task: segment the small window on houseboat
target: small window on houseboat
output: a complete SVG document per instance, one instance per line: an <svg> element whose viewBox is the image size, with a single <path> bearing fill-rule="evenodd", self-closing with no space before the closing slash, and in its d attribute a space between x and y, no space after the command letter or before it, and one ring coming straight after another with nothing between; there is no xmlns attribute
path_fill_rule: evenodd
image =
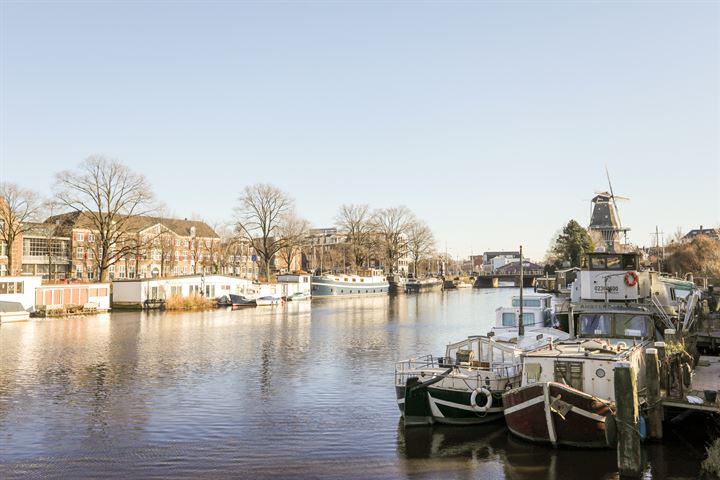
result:
<svg viewBox="0 0 720 480"><path fill-rule="evenodd" d="M515 313L503 313L502 316L502 325L506 327L511 327L516 325L515 317Z"/></svg>
<svg viewBox="0 0 720 480"><path fill-rule="evenodd" d="M531 307L540 307L541 305L541 300L539 299L524 299L523 304L524 302L524 306Z"/></svg>
<svg viewBox="0 0 720 480"><path fill-rule="evenodd" d="M619 256L610 256L606 258L607 265L607 269L610 270L617 270L621 269L621 260Z"/></svg>
<svg viewBox="0 0 720 480"><path fill-rule="evenodd" d="M523 325L531 325L535 323L535 314L532 312L524 312L523 315Z"/></svg>
<svg viewBox="0 0 720 480"><path fill-rule="evenodd" d="M591 257L590 260L590 269L593 270L603 270L606 268L606 264L605 259L604 257Z"/></svg>
<svg viewBox="0 0 720 480"><path fill-rule="evenodd" d="M637 269L636 259L636 255L624 255L622 256L623 266L623 270L630 270Z"/></svg>
<svg viewBox="0 0 720 480"><path fill-rule="evenodd" d="M616 336L637 337L644 337L648 336L650 322L650 318L646 315L635 315L617 314L615 317L614 333Z"/></svg>
<svg viewBox="0 0 720 480"><path fill-rule="evenodd" d="M611 319L609 314L583 314L579 316L579 331L581 335L588 335L592 336L601 335L611 335Z"/></svg>

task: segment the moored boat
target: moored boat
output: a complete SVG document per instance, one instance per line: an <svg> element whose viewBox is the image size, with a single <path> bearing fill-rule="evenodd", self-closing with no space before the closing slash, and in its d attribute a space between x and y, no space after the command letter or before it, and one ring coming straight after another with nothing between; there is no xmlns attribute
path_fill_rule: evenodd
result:
<svg viewBox="0 0 720 480"><path fill-rule="evenodd" d="M310 300L311 298L310 294L306 292L297 292L287 297L287 301L297 301Z"/></svg>
<svg viewBox="0 0 720 480"><path fill-rule="evenodd" d="M29 312L24 309L22 303L9 301L0 301L0 323L5 323L19 321L25 321L29 320L30 316Z"/></svg>
<svg viewBox="0 0 720 480"><path fill-rule="evenodd" d="M526 385L507 393L503 397L505 419L510 430L513 434L530 441L577 447L608 447L605 431L605 421L607 416L612 414L611 403L558 382L544 382Z"/></svg>
<svg viewBox="0 0 720 480"><path fill-rule="evenodd" d="M407 293L419 293L436 290L442 290L443 283L441 279L433 277L427 277L429 278L418 279L414 278L408 279L405 285L405 289Z"/></svg>
<svg viewBox="0 0 720 480"><path fill-rule="evenodd" d="M233 294L229 294L230 301L232 308L241 307L245 307L256 306L256 300L252 299L239 295Z"/></svg>
<svg viewBox="0 0 720 480"><path fill-rule="evenodd" d="M530 441L559 445L594 448L608 446L605 436L606 417L615 411L614 366L617 362L629 362L637 373L638 391L644 387L644 352L658 336L653 315L645 307L606 306L580 312L576 317L577 325L570 324L579 337L554 343L548 348L535 350L524 355L521 386L503 394L504 415L509 429L513 434Z"/></svg>
<svg viewBox="0 0 720 480"><path fill-rule="evenodd" d="M491 336L471 336L464 340L447 345L445 355L436 359L429 355L416 359L405 360L397 363L395 370L395 382L397 401L406 426L428 425L433 423L456 425L474 425L503 419L502 393L520 384L522 370L521 353L543 347L553 340L554 336L541 334L523 338L518 344L517 338L507 339ZM555 331L562 338L567 338L567 333Z"/></svg>
<svg viewBox="0 0 720 480"><path fill-rule="evenodd" d="M383 294L387 295L389 290L389 283L386 279L381 270L375 269L361 270L358 275L338 274L334 274L328 273L311 277L311 293L313 297L329 297L355 295L374 295Z"/></svg>
<svg viewBox="0 0 720 480"><path fill-rule="evenodd" d="M256 299L255 302L257 306L275 306L280 304L281 300L281 299L278 298L273 296L264 296Z"/></svg>

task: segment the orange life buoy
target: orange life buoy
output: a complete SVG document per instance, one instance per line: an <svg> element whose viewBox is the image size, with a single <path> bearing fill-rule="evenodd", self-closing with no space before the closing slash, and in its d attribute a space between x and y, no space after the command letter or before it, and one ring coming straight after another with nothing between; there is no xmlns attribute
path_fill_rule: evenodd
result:
<svg viewBox="0 0 720 480"><path fill-rule="evenodd" d="M639 279L638 275L635 271L630 271L625 274L624 279L626 285L630 287L634 286L638 283Z"/></svg>

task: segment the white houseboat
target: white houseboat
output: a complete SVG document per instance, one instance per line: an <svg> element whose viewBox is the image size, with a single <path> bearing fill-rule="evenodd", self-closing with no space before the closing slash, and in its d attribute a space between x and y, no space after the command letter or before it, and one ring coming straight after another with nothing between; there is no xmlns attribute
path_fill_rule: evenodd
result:
<svg viewBox="0 0 720 480"><path fill-rule="evenodd" d="M360 271L358 275L338 274L324 274L312 277L311 282L311 293L313 297L331 297L335 296L387 294L389 290L389 283L386 279L381 270L375 269L369 269Z"/></svg>

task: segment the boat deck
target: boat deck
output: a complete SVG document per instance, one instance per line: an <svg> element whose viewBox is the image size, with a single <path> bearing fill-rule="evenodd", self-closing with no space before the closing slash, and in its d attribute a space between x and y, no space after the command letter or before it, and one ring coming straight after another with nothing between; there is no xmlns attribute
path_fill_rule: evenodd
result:
<svg viewBox="0 0 720 480"><path fill-rule="evenodd" d="M684 397L676 399L665 397L662 404L667 407L681 408L687 410L695 410L716 413L720 413L719 398L714 402L705 402L701 404L692 404L687 399L687 395L692 395L704 399L704 390L716 391L720 390L720 357L708 356L701 356L695 369L690 390L686 392Z"/></svg>

